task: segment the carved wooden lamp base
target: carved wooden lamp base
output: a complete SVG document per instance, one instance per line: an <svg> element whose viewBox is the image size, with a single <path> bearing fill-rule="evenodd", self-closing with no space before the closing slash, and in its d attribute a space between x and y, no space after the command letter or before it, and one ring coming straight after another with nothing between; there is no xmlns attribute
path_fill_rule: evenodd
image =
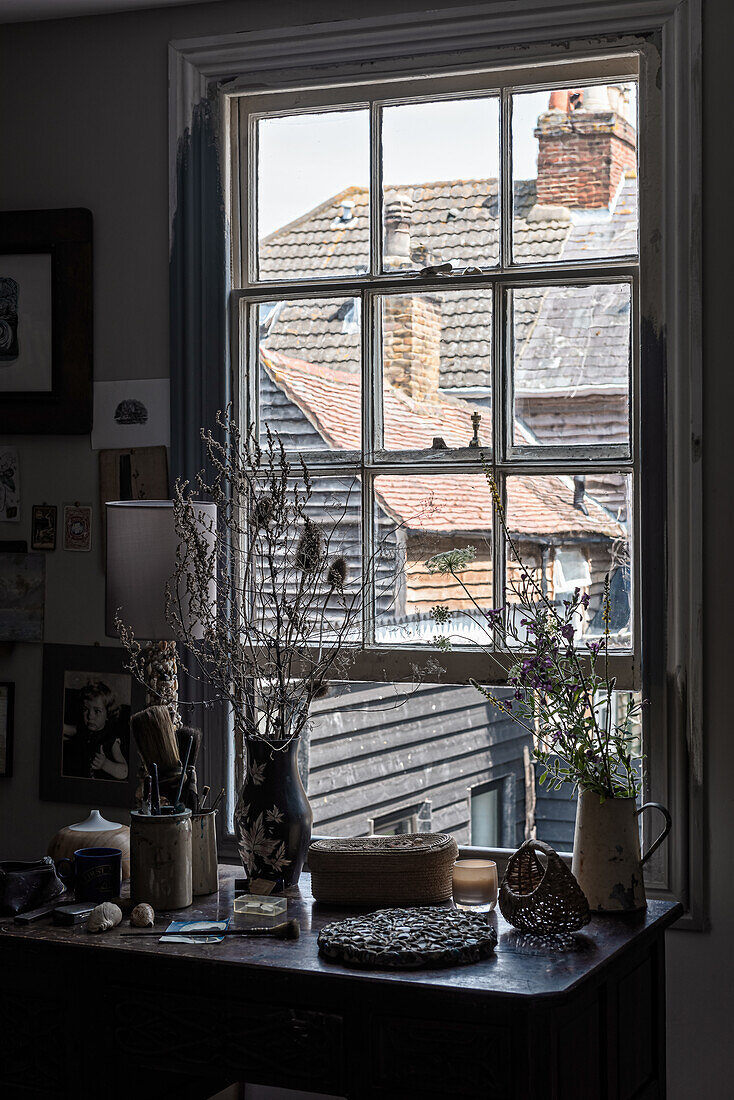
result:
<svg viewBox="0 0 734 1100"><path fill-rule="evenodd" d="M143 645L144 674L147 688L146 697L146 706L165 705L169 707L175 728L179 728L182 724L178 708L178 660L176 644L174 640L149 641Z"/></svg>

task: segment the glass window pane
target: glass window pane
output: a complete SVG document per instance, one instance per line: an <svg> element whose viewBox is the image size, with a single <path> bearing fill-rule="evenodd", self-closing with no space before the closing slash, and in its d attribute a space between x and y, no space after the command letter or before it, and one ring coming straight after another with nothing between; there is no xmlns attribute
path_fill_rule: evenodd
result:
<svg viewBox="0 0 734 1100"><path fill-rule="evenodd" d="M337 631L350 640L362 638L363 578L361 544L361 492L359 478L347 475L314 475L308 485L301 476L290 481L284 509L272 508L271 502L278 499L278 479L263 478L262 503L255 507L262 513L267 509L268 521L250 525L252 544L246 551L253 561L253 592L255 612L262 627L262 645L269 644L278 617L290 625L279 628L284 647L310 645L317 649Z"/></svg>
<svg viewBox="0 0 734 1100"><path fill-rule="evenodd" d="M382 299L383 417L385 448L391 450L430 448L437 439L450 448L467 447L473 436L472 412L480 414L479 440L485 447L490 444L492 335L492 289L466 291L437 291L392 295Z"/></svg>
<svg viewBox="0 0 734 1100"><path fill-rule="evenodd" d="M586 86L582 88L524 93L513 97L512 137L514 212L513 235L514 261L524 264L637 254L638 247L637 176L637 84L624 82L613 85Z"/></svg>
<svg viewBox="0 0 734 1100"><path fill-rule="evenodd" d="M357 109L264 118L258 122L258 208L257 212L258 278L286 280L365 272L369 267L369 110Z"/></svg>
<svg viewBox="0 0 734 1100"><path fill-rule="evenodd" d="M260 373L260 430L262 439L266 426L280 434L287 446L302 450L330 450L359 449L361 437L361 319L360 298L319 298L264 303L258 306Z"/></svg>
<svg viewBox="0 0 734 1100"><path fill-rule="evenodd" d="M631 331L631 301L629 284L595 285L516 289L512 294L515 445L568 445L629 444L629 422Z"/></svg>
<svg viewBox="0 0 734 1100"><path fill-rule="evenodd" d="M314 812L314 834L362 836L389 831L381 825L417 813L417 829L451 833L460 844L471 844L471 822L468 789L500 777L514 784L514 802L506 842L514 848L524 840L525 814L523 747L529 744L527 732L496 710L472 687L356 682L331 684L327 695L312 705L308 794Z"/></svg>
<svg viewBox="0 0 734 1100"><path fill-rule="evenodd" d="M481 474L407 475L389 474L375 477L375 515L377 590L376 636L379 643L410 644L433 641L443 635L457 642L471 638L486 642L486 629L480 619L482 612L474 609L472 598L483 608L492 607L492 555L491 551L492 501L485 477ZM474 547L474 559L460 573L461 580L433 571L430 559L445 551ZM447 623L438 626L430 612L436 605L447 607L450 617Z"/></svg>
<svg viewBox="0 0 734 1100"><path fill-rule="evenodd" d="M489 786L475 788L470 791L471 844L482 847L496 847L502 844L501 830L502 786L501 781Z"/></svg>
<svg viewBox="0 0 734 1100"><path fill-rule="evenodd" d="M499 107L497 97L480 97L390 106L382 111L383 173L383 263L385 270L411 270L448 262L456 269L495 266L498 256Z"/></svg>
<svg viewBox="0 0 734 1100"><path fill-rule="evenodd" d="M514 544L527 573L532 578L531 601L536 603L542 596L560 609L576 588L589 595L589 606L576 623L577 633L590 639L604 634L603 599L605 576L610 576L610 641L617 649L631 646L632 612L631 511L632 477L624 474L581 474L576 476L508 476L506 521ZM523 573L512 550L507 548L507 582L509 603L517 603L524 584Z"/></svg>

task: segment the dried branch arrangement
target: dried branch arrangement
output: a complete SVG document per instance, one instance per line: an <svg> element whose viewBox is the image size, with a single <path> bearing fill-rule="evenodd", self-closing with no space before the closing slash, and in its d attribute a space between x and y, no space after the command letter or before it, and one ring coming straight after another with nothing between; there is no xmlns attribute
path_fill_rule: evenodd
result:
<svg viewBox="0 0 734 1100"><path fill-rule="evenodd" d="M360 566L359 486L357 480L311 475L304 461L291 462L280 438L269 430L261 443L251 431L243 435L229 413L217 415L220 439L202 429L209 474L201 470L193 482L177 482L174 499L174 517L180 540L175 574L167 589L167 617L176 637L192 655L195 676L210 685L217 697L230 703L240 735L285 745L306 726L311 702L326 691L328 680L342 678L361 639L362 617L369 595L370 560ZM141 675L139 646L129 630L117 621L135 675ZM217 505L216 523L196 504L203 499Z"/></svg>
<svg viewBox="0 0 734 1100"><path fill-rule="evenodd" d="M602 635L589 641L580 636L579 623L589 605L589 595L579 589L558 608L548 599L532 569L526 565L509 527L496 482L489 467L484 470L511 559L517 564L518 580L509 581L507 605L494 609L482 608L460 576L476 556L473 547L455 549L436 556L426 564L432 572L453 576L470 601L472 619L484 633L486 640L473 643L504 664L513 699L500 699L489 687L472 679L471 684L497 709L515 721L532 736L535 759L544 767L539 781L559 790L567 782L575 789L596 791L602 799L634 797L639 787L638 744L634 728L645 702L639 699L630 702L622 721L615 721L612 699L616 681L610 672L611 603L609 573L604 582ZM431 609L434 620L448 631L435 641L438 649L452 648L450 608L438 605Z"/></svg>

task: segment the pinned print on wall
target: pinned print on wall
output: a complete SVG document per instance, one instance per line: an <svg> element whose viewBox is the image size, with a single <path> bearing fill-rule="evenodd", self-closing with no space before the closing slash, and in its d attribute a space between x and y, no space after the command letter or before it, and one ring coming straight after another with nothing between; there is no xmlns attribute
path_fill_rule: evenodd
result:
<svg viewBox="0 0 734 1100"><path fill-rule="evenodd" d="M77 502L64 504L63 509L63 550L87 552L91 550L92 540L92 506L88 504L82 504Z"/></svg>
<svg viewBox="0 0 734 1100"><path fill-rule="evenodd" d="M167 451L164 446L155 447L101 450L99 454L100 496L103 540L106 536L106 506L107 501L160 500L168 499L169 491Z"/></svg>
<svg viewBox="0 0 734 1100"><path fill-rule="evenodd" d="M16 448L0 444L0 521L7 521L16 522L20 520L20 496L18 452Z"/></svg>
<svg viewBox="0 0 734 1100"><path fill-rule="evenodd" d="M43 636L45 589L45 558L42 554L32 553L0 552L0 641L42 642Z"/></svg>
<svg viewBox="0 0 734 1100"><path fill-rule="evenodd" d="M57 529L57 509L55 505L42 504L32 506L32 521L31 548L35 550L52 551L56 549Z"/></svg>
<svg viewBox="0 0 734 1100"><path fill-rule="evenodd" d="M168 446L170 438L169 379L143 379L139 380L97 382L94 386L94 414L91 446L95 449L124 449L157 446Z"/></svg>

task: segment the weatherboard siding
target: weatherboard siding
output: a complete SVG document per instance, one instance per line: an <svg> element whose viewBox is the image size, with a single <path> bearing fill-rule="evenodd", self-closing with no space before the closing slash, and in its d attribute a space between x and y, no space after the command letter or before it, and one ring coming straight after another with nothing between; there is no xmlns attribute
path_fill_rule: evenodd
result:
<svg viewBox="0 0 734 1100"><path fill-rule="evenodd" d="M356 685L316 704L311 740L309 794L314 813L314 832L329 835L368 835L376 818L413 812L422 801L431 802L431 828L452 833L460 843L470 843L469 788L495 779L510 777L511 798L503 842L511 846L522 841L525 821L523 750L528 738L520 727L500 715L470 688L440 688L424 684L402 695L402 705L396 706L396 697L379 685Z"/></svg>

